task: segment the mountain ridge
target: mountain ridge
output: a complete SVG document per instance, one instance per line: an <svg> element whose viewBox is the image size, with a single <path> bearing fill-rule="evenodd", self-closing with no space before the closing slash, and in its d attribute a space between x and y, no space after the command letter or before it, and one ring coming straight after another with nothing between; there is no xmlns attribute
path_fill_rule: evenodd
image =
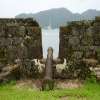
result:
<svg viewBox="0 0 100 100"><path fill-rule="evenodd" d="M91 20L95 18L95 16L100 16L100 11L95 9L89 9L85 11L80 14L81 13L73 13L69 10L65 8L54 8L47 10L38 12L36 13L28 13L30 14L26 13L24 13L14 16L17 18L33 18L39 22L40 26L44 28L48 26L49 26L50 23L52 28L57 28L63 25L64 25L68 24L66 23L72 21L87 20Z"/></svg>

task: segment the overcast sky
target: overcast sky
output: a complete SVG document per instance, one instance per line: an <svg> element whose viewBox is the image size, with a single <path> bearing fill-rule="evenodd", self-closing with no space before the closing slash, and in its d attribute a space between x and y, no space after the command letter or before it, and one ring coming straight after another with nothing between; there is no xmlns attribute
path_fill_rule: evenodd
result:
<svg viewBox="0 0 100 100"><path fill-rule="evenodd" d="M21 13L34 13L45 10L52 8L55 8L64 7L70 10L75 13L81 13L86 10L89 9L95 9L100 10L100 0L0 0L0 17L13 17L18 14Z"/></svg>

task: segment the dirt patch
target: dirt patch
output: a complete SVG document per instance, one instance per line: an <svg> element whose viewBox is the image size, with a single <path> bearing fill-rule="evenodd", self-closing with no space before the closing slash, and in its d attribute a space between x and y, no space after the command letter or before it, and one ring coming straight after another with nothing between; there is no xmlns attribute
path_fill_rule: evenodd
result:
<svg viewBox="0 0 100 100"><path fill-rule="evenodd" d="M28 88L38 90L42 89L41 88L42 83L41 80L37 79L38 80L27 79L29 80L21 80L17 81L16 86L18 88Z"/></svg>
<svg viewBox="0 0 100 100"><path fill-rule="evenodd" d="M20 89L21 88L28 88L37 90L41 90L42 84L42 80L38 79L33 79L35 80L31 79L27 79L25 80L21 80L17 81L16 86L16 87ZM70 88L78 88L82 86L82 82L78 80L55 80L55 88L58 89L64 89L67 88L65 89Z"/></svg>
<svg viewBox="0 0 100 100"><path fill-rule="evenodd" d="M59 99L61 100L68 100L68 97L66 96L64 96Z"/></svg>
<svg viewBox="0 0 100 100"><path fill-rule="evenodd" d="M60 97L60 100L69 100L73 98L73 100L75 99L76 100L87 100L86 97L83 97L79 96L81 97L73 96L64 96Z"/></svg>
<svg viewBox="0 0 100 100"><path fill-rule="evenodd" d="M78 88L82 86L82 82L78 80L57 80L56 83L56 87L59 88L63 89L68 88Z"/></svg>

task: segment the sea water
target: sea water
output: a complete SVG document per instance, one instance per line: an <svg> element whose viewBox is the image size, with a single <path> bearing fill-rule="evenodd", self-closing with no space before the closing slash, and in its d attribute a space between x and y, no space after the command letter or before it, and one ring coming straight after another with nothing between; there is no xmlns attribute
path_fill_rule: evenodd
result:
<svg viewBox="0 0 100 100"><path fill-rule="evenodd" d="M54 48L53 49L53 57L56 58L58 57L59 49L59 29L42 29L42 45L43 53L43 57L46 58L47 56L47 49L50 47Z"/></svg>

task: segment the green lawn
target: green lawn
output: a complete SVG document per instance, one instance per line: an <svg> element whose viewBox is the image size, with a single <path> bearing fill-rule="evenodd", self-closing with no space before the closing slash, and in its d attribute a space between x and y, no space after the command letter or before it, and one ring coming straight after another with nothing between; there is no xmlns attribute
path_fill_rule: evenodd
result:
<svg viewBox="0 0 100 100"><path fill-rule="evenodd" d="M25 89L21 88L20 90L20 88L16 88L15 85L16 84L11 84L1 85L0 88L0 100L100 100L100 85L96 83L85 83L83 87L75 89L76 88L72 89L61 89L50 91L39 91L26 88Z"/></svg>

